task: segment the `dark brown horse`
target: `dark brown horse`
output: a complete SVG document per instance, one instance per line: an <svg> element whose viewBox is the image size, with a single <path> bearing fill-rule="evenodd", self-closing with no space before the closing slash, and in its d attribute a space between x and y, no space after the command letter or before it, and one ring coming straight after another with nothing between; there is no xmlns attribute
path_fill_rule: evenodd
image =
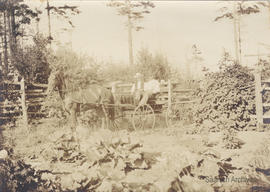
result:
<svg viewBox="0 0 270 192"><path fill-rule="evenodd" d="M92 109L96 109L98 115L102 120L102 127L104 128L105 124L108 127L110 121L114 121L114 98L111 92L111 90L104 87L96 83L92 83L82 88L80 87L75 87L69 79L65 76L63 72L59 72L55 75L54 86L59 92L61 98L63 102L63 106L65 110L70 114L71 126L72 130L76 138L76 133L77 117L80 112Z"/></svg>

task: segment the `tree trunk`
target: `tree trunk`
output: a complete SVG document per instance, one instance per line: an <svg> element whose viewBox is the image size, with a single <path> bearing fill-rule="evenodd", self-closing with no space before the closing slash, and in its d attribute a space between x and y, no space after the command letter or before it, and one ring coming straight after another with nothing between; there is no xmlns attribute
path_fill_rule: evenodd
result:
<svg viewBox="0 0 270 192"><path fill-rule="evenodd" d="M6 12L5 10L3 14L4 18L4 77L6 80L8 73L8 51L7 36L7 19Z"/></svg>
<svg viewBox="0 0 270 192"><path fill-rule="evenodd" d="M49 40L52 40L51 29L51 24L50 13L50 9L49 0L47 0L47 10L48 24L48 30ZM51 44L51 41L48 42Z"/></svg>
<svg viewBox="0 0 270 192"><path fill-rule="evenodd" d="M132 67L133 65L133 50L132 35L132 28L130 18L128 15L128 36L129 52L129 63Z"/></svg>
<svg viewBox="0 0 270 192"><path fill-rule="evenodd" d="M132 25L130 16L128 13L128 38L129 54L129 62L130 66L133 66L133 50L132 35ZM127 0L128 7L130 8L130 0Z"/></svg>
<svg viewBox="0 0 270 192"><path fill-rule="evenodd" d="M239 64L242 65L242 56L241 41L241 28L240 23L241 25L241 19L240 21L241 17L239 14L238 19L238 39L239 45L238 43L239 55Z"/></svg>
<svg viewBox="0 0 270 192"><path fill-rule="evenodd" d="M12 25L11 12L8 11L7 13L8 31L9 42L10 58L10 62L11 66L15 66L12 64L14 64L15 54L15 40L14 40L15 38L13 33L12 32Z"/></svg>
<svg viewBox="0 0 270 192"><path fill-rule="evenodd" d="M10 13L11 17L11 32L13 43L12 41L13 45L16 45L17 42L15 41L17 41L16 36L16 29L15 25L16 27L15 20L15 14L14 9L11 9Z"/></svg>
<svg viewBox="0 0 270 192"><path fill-rule="evenodd" d="M233 14L233 21L234 37L235 53L236 60L239 64L239 43L238 39L237 24L237 19L236 6L237 2L233 2L233 9L234 7Z"/></svg>
<svg viewBox="0 0 270 192"><path fill-rule="evenodd" d="M236 8L237 8L237 2L233 2L234 4L233 20L234 28L234 34L235 50L235 56L238 63L240 64L239 46L238 27L239 29L238 25L239 27L238 23L239 25L238 20L238 16Z"/></svg>

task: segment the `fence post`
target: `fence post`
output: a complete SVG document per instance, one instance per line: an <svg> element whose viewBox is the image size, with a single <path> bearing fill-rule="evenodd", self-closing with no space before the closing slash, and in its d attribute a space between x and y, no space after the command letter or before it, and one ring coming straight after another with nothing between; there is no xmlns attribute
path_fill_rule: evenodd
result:
<svg viewBox="0 0 270 192"><path fill-rule="evenodd" d="M28 121L27 112L26 101L25 86L25 81L23 77L20 82L21 94L21 102L22 108L23 120L26 127L28 130Z"/></svg>
<svg viewBox="0 0 270 192"><path fill-rule="evenodd" d="M254 78L255 76L255 92L256 106L256 110L257 124L257 128L259 128L263 123L263 109L262 98L262 94L261 77L261 71L259 69L255 69Z"/></svg>
<svg viewBox="0 0 270 192"><path fill-rule="evenodd" d="M171 111L172 99L172 91L171 82L172 81L168 80L168 111Z"/></svg>

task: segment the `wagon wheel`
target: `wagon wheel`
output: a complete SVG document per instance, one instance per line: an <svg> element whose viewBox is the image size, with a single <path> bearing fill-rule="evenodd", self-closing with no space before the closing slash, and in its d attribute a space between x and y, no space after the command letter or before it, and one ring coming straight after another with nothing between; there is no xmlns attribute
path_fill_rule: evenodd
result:
<svg viewBox="0 0 270 192"><path fill-rule="evenodd" d="M166 112L166 121L167 127L171 127L176 125L181 119L181 113L180 106L178 105L172 105L170 109L169 107Z"/></svg>
<svg viewBox="0 0 270 192"><path fill-rule="evenodd" d="M147 127L152 128L150 129L154 128L155 124L155 116L154 111L150 105L146 104L147 105L141 105L135 108L134 113L133 111L132 124L134 129L137 130L143 129Z"/></svg>
<svg viewBox="0 0 270 192"><path fill-rule="evenodd" d="M115 131L120 129L121 119L119 118L115 118L111 123L111 128Z"/></svg>
<svg viewBox="0 0 270 192"><path fill-rule="evenodd" d="M111 121L109 121L110 125L109 123L110 128L114 130L115 131L119 129L121 124L122 116L123 116L121 110L121 108L119 107L114 107L115 111L114 110L115 115L114 113L114 119Z"/></svg>
<svg viewBox="0 0 270 192"><path fill-rule="evenodd" d="M123 119L122 120L123 116L123 115L119 113L117 113L116 112L115 117L113 121L111 121L111 128L115 131L120 129L121 127L121 126Z"/></svg>

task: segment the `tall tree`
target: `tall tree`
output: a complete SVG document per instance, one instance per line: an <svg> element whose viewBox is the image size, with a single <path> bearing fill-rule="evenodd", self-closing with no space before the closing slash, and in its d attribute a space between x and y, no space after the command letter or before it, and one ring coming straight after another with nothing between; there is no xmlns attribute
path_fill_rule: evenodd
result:
<svg viewBox="0 0 270 192"><path fill-rule="evenodd" d="M189 58L187 54L186 57L186 76L187 80L194 80L199 79L201 78L203 74L203 70L204 66L203 67L202 63L204 60L202 56L202 53L196 44L193 44L191 48L191 52Z"/></svg>
<svg viewBox="0 0 270 192"><path fill-rule="evenodd" d="M235 51L235 56L238 63L240 64L242 63L241 59L242 57L241 40L242 42L241 33L241 17L245 15L255 14L260 12L261 7L265 7L266 6L265 2L245 1L234 1L232 2L227 2L231 5L221 7L220 9L221 15L217 16L215 19L215 21L225 18L232 20L233 20L234 33Z"/></svg>
<svg viewBox="0 0 270 192"><path fill-rule="evenodd" d="M107 4L109 5L107 6L116 8L119 15L127 17L127 21L126 25L128 30L128 37L129 57L129 65L133 65L134 62L133 57L133 46L132 31L134 28L137 32L138 31L144 28L137 23L137 22L142 19L143 19L145 14L149 14L150 13L149 9L155 7L153 3L149 0L145 1L146 0L135 1L127 0L123 1L119 1L111 0L111 2Z"/></svg>
<svg viewBox="0 0 270 192"><path fill-rule="evenodd" d="M3 68L4 76L6 79L9 72L9 65L11 65L11 68L15 66L13 65L15 56L14 55L16 54L16 50L18 45L18 40L19 38L23 38L24 35L23 30L23 26L28 25L31 23L31 19L37 17L37 13L34 11L30 9L28 5L24 4L22 0L7 0L5 1L0 1L0 5L1 25L2 23L1 32L2 47L1 52L5 53L3 55L4 64Z"/></svg>
<svg viewBox="0 0 270 192"><path fill-rule="evenodd" d="M47 5L46 8L47 9L48 25L48 38L50 41L50 43L52 39L53 41L52 32L51 34L52 29L51 22L51 14L53 14L59 16L68 21L68 22L73 28L74 26L73 24L70 17L69 18L69 14L74 15L79 14L80 12L78 8L78 6L70 6L65 4L64 6L54 6L50 5L49 0L46 1Z"/></svg>

